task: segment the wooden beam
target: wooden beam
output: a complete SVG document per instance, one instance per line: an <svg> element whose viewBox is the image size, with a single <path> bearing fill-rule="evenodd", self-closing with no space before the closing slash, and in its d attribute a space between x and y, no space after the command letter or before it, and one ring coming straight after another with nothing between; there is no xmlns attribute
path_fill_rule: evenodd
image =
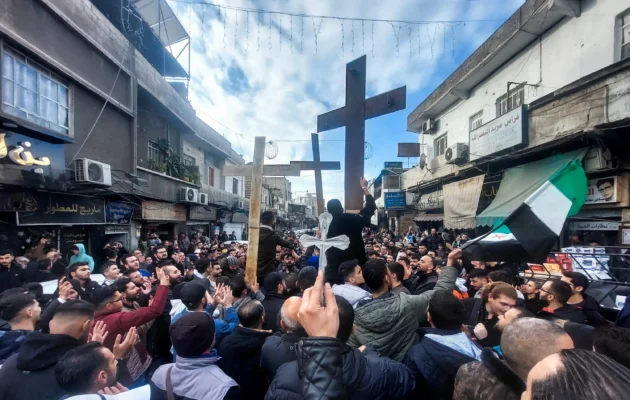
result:
<svg viewBox="0 0 630 400"><path fill-rule="evenodd" d="M324 212L323 185L322 180L321 169L324 169L318 167L322 164L320 161L320 154L319 147L318 134L313 132L312 137L312 143L313 157L315 166L319 168L314 168L315 174L316 191L317 217ZM337 168L335 169L340 169L340 163L337 163Z"/></svg>
<svg viewBox="0 0 630 400"><path fill-rule="evenodd" d="M336 161L290 161L291 165L295 164L299 166L301 171L314 170L318 169L321 170L341 170L340 162ZM318 150L319 152L319 145Z"/></svg>
<svg viewBox="0 0 630 400"><path fill-rule="evenodd" d="M300 176L300 167L297 165L290 164L286 165L263 165L263 176ZM223 168L223 176L249 176L252 172L252 165L225 165Z"/></svg>
<svg viewBox="0 0 630 400"><path fill-rule="evenodd" d="M343 107L318 116L317 121L317 133L331 130L346 126L346 114L345 107Z"/></svg>
<svg viewBox="0 0 630 400"><path fill-rule="evenodd" d="M246 266L246 281L253 285L257 284L257 268L259 244L262 184L265 143L265 137L255 137L255 143L253 161L253 165L250 166L252 180L251 185L250 208L249 212L248 247Z"/></svg>

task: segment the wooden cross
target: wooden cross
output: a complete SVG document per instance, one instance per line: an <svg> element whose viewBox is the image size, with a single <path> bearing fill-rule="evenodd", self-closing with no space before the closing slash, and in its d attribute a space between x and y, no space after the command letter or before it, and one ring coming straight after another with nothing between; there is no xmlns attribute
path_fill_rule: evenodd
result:
<svg viewBox="0 0 630 400"><path fill-rule="evenodd" d="M263 176L300 176L300 169L299 165L264 165L265 137L256 136L255 141L253 161L252 165L224 165L223 170L223 176L244 176L251 175L251 187L250 204L248 224L249 224L248 235L248 247L246 267L246 281L254 286L257 282L257 268L259 240L261 205L262 187L262 180Z"/></svg>
<svg viewBox="0 0 630 400"><path fill-rule="evenodd" d="M313 161L291 161L291 165L299 165L301 171L310 170L314 170L315 176L317 207L317 214L320 215L325 211L324 204L323 192L322 177L321 170L340 170L340 162L336 161L332 162L320 161L318 134L316 133L311 134L312 139Z"/></svg>
<svg viewBox="0 0 630 400"><path fill-rule="evenodd" d="M299 240L302 245L306 248L314 245L320 249L319 262L319 270L324 271L327 264L326 253L327 250L333 247L343 250L348 249L350 242L348 236L342 235L332 238L328 238L328 230L333 218L332 214L325 212L319 216L319 226L321 235L321 239L307 235L302 235Z"/></svg>
<svg viewBox="0 0 630 400"><path fill-rule="evenodd" d="M360 178L364 176L365 120L402 110L406 108L406 86L366 99L366 57L365 55L347 64L346 71L346 95L345 106L318 116L317 127L317 133L342 127L346 128L344 189L345 197L345 207L347 212L357 212L363 208L363 195L358 184Z"/></svg>

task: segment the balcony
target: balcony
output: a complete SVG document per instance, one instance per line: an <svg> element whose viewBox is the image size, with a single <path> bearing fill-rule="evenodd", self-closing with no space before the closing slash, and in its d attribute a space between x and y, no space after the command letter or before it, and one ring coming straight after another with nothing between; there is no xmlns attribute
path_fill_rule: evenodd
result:
<svg viewBox="0 0 630 400"><path fill-rule="evenodd" d="M248 199L223 190L210 186L204 187L202 191L207 191L208 195L208 201L209 203L227 207L231 209L242 209L249 210L250 206L250 200Z"/></svg>

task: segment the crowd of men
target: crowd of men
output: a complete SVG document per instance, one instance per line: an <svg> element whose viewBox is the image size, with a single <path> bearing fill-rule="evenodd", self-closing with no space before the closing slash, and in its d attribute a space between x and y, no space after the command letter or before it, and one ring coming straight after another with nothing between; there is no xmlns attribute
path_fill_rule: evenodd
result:
<svg viewBox="0 0 630 400"><path fill-rule="evenodd" d="M590 281L579 272L565 272L561 279L520 281L518 266L462 259L461 248L469 237L445 238L433 229L423 234L371 230L369 223L374 200L366 195L366 209L356 215L344 214L340 204L328 203L333 219L328 236L348 235L349 249L328 251L326 271L318 271L319 249L302 247L294 232L275 232L273 213L262 213L256 283L246 281L247 244L232 242L235 238L180 234L176 240L160 240L155 234L149 235L146 251L125 249L119 242L106 246L104 264L97 267L82 245L76 244L68 267L61 260L57 250L45 238L21 261L9 250L0 250L0 399L58 399L87 394L113 394L134 390L137 399L295 399L310 398L397 399L624 399L630 380L630 305L623 308L615 322L605 319L596 301L586 294ZM58 279L58 288L53 295L44 295L41 283ZM105 279L101 285L92 280L91 274L101 272Z"/></svg>

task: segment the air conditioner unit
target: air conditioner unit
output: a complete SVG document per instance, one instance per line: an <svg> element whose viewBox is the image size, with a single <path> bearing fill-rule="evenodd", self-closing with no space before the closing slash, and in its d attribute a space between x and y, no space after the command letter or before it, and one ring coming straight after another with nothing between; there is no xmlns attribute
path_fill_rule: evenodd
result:
<svg viewBox="0 0 630 400"><path fill-rule="evenodd" d="M396 175L387 175L382 177L382 188L385 189L400 189L400 176Z"/></svg>
<svg viewBox="0 0 630 400"><path fill-rule="evenodd" d="M445 155L445 159L447 164L454 164L468 161L468 145L464 143L457 143L451 146L446 149Z"/></svg>
<svg viewBox="0 0 630 400"><path fill-rule="evenodd" d="M181 187L180 190L180 195L179 197L180 201L185 202L194 203L198 203L198 200L199 194L198 190L193 188L187 187Z"/></svg>
<svg viewBox="0 0 630 400"><path fill-rule="evenodd" d="M608 148L591 148L586 154L583 160L584 168L586 172L595 172L603 170L609 169L613 168L612 155Z"/></svg>
<svg viewBox="0 0 630 400"><path fill-rule="evenodd" d="M428 118L423 124L421 128L421 133L430 134L437 132L437 121L433 118Z"/></svg>
<svg viewBox="0 0 630 400"><path fill-rule="evenodd" d="M199 203L203 205L207 205L208 203L208 194L206 193L199 193Z"/></svg>
<svg viewBox="0 0 630 400"><path fill-rule="evenodd" d="M75 181L78 183L86 183L104 186L111 186L111 165L88 159L75 159Z"/></svg>

